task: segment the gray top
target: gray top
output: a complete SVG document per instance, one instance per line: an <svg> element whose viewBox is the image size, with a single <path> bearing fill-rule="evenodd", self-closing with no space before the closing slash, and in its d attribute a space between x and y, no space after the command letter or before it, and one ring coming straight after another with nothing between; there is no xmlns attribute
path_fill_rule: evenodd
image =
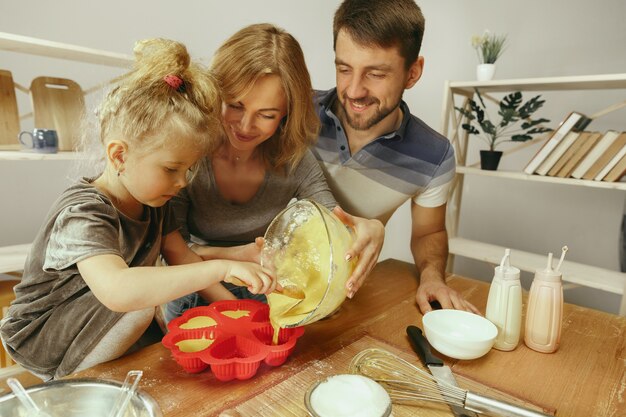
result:
<svg viewBox="0 0 626 417"><path fill-rule="evenodd" d="M0 333L12 357L24 367L38 374L59 377L70 374L110 329L125 314L111 311L98 301L78 271L77 262L96 255L109 254L119 255L130 267L141 266L154 266L160 250L161 236L177 229L168 205L158 208L144 206L144 220L138 221L127 217L116 209L108 198L94 187L86 178L65 191L53 205L35 239L25 265L23 278L15 288L16 300L12 303L0 328Z"/></svg>
<svg viewBox="0 0 626 417"><path fill-rule="evenodd" d="M231 246L253 242L256 237L263 236L271 221L293 199L311 199L331 209L337 205L330 191L320 167L312 153L308 150L299 164L287 175L267 171L264 181L254 197L244 204L236 204L224 199L217 188L210 158L206 158L193 181L172 200L172 206L178 223L182 225L181 232L186 240L201 244L208 244L214 246Z"/></svg>

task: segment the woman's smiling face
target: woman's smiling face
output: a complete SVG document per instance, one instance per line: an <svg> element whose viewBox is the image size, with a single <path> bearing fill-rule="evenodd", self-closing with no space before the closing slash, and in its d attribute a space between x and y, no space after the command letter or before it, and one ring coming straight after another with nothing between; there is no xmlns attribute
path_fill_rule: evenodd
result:
<svg viewBox="0 0 626 417"><path fill-rule="evenodd" d="M274 135L282 120L287 114L287 100L279 75L269 74L257 80L249 93L235 102L225 101L222 107L222 122L230 144L234 148L241 151L252 151L259 145Z"/></svg>

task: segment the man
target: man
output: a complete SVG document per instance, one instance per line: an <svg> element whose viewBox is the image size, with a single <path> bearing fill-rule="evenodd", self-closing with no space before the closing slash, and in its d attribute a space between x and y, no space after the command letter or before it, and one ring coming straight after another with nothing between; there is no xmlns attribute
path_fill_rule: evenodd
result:
<svg viewBox="0 0 626 417"><path fill-rule="evenodd" d="M421 279L415 300L423 314L432 309L430 302L437 301L444 307L479 312L474 306L445 284L444 276L448 250L445 224L446 202L455 172L454 151L449 141L411 114L402 97L404 90L413 87L422 75L424 60L419 54L424 28L424 20L420 8L411 0L345 0L336 12L333 26L337 88L319 93L316 98L322 127L315 151L335 197L343 208L354 215L377 219L386 223L396 209L407 200L411 199L412 234L411 250Z"/></svg>

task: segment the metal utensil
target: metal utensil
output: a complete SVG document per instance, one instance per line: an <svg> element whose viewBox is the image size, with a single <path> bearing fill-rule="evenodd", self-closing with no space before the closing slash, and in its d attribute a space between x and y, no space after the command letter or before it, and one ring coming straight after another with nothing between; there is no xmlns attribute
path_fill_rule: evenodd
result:
<svg viewBox="0 0 626 417"><path fill-rule="evenodd" d="M382 385L389 394L394 403L423 406L423 401L429 401L450 404L490 416L519 417L550 417L546 414L530 410L491 398L474 393L435 379L431 374L386 350L373 348L362 351L353 358L349 367L349 372L369 377Z"/></svg>
<svg viewBox="0 0 626 417"><path fill-rule="evenodd" d="M433 355L430 349L428 342L423 335L420 329L414 326L408 326L406 330L413 348L420 358L423 364L428 367L432 374L438 382L442 381L452 386L459 387L449 367L444 365L443 361L439 358ZM456 417L477 417L476 413L467 410L454 404L448 404ZM446 391L442 388L442 394L446 396Z"/></svg>
<svg viewBox="0 0 626 417"><path fill-rule="evenodd" d="M142 376L143 372L139 370L132 370L128 372L128 373L122 386L120 395L119 396L109 415L111 417L122 417L125 413L129 403L137 388L139 382Z"/></svg>
<svg viewBox="0 0 626 417"><path fill-rule="evenodd" d="M7 378L7 384L26 409L28 417L51 417L49 414L41 410L36 404L18 380L14 378Z"/></svg>

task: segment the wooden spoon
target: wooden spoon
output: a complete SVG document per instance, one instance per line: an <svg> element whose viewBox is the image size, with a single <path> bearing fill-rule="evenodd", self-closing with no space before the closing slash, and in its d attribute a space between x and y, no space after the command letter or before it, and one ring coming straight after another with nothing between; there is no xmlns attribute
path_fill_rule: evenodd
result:
<svg viewBox="0 0 626 417"><path fill-rule="evenodd" d="M302 300L305 298L305 294L303 290L296 285L292 284L285 285L281 285L282 288L276 288L274 292L278 293L287 297L295 299ZM228 281L235 285L247 287L248 285L244 282L236 278L232 277Z"/></svg>

